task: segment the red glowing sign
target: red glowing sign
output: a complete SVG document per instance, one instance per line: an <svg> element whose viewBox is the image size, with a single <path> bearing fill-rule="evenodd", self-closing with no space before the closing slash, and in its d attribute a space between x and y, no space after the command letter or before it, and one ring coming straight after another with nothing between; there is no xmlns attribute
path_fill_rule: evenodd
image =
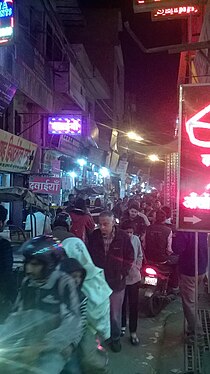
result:
<svg viewBox="0 0 210 374"><path fill-rule="evenodd" d="M81 135L82 131L82 115L73 114L71 115L64 115L49 117L48 120L48 132L49 134L62 135Z"/></svg>
<svg viewBox="0 0 210 374"><path fill-rule="evenodd" d="M156 10L152 11L152 20L162 20L166 19L167 20L173 18L180 18L187 17L191 15L198 15L200 12L199 6L180 6L176 7L172 7L155 9Z"/></svg>
<svg viewBox="0 0 210 374"><path fill-rule="evenodd" d="M173 18L177 16L179 17L186 16L190 14L198 14L199 9L198 5L204 4L208 1L204 0L133 0L133 7L135 13L148 12L154 11L155 17L153 14L153 19L158 18Z"/></svg>
<svg viewBox="0 0 210 374"><path fill-rule="evenodd" d="M180 106L181 126L179 134L179 154L180 158L179 179L178 200L179 204L178 215L178 228L188 231L210 231L210 85L182 85L180 91Z"/></svg>

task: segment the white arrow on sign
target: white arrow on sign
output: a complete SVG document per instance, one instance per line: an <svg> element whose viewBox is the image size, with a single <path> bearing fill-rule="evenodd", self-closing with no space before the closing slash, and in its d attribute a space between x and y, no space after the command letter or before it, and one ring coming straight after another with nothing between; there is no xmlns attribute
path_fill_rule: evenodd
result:
<svg viewBox="0 0 210 374"><path fill-rule="evenodd" d="M203 220L201 220L201 219L193 215L193 217L184 217L184 222L193 223L193 225Z"/></svg>

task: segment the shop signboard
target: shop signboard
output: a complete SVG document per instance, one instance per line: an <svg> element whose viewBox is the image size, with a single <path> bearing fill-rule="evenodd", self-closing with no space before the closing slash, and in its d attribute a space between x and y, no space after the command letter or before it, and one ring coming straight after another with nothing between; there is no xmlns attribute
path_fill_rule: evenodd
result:
<svg viewBox="0 0 210 374"><path fill-rule="evenodd" d="M198 16L200 13L200 7L197 5L192 6L190 5L186 5L184 6L180 6L164 8L158 8L152 11L152 20L155 21L169 20L171 19L186 18L194 15Z"/></svg>
<svg viewBox="0 0 210 374"><path fill-rule="evenodd" d="M67 135L61 135L60 138L58 147L59 151L67 155L72 157L76 157L79 155L81 147L81 143L77 140L74 138Z"/></svg>
<svg viewBox="0 0 210 374"><path fill-rule="evenodd" d="M210 232L210 85L206 84L184 85L180 87L180 120L179 141L179 172L178 195L178 220L177 225L178 229L188 231L203 231Z"/></svg>
<svg viewBox="0 0 210 374"><path fill-rule="evenodd" d="M81 135L82 131L82 115L74 114L65 115L60 114L62 115L57 115L48 117L48 134L61 135Z"/></svg>
<svg viewBox="0 0 210 374"><path fill-rule="evenodd" d="M195 5L200 5L204 4L208 1L206 0L133 0L133 5L134 11L135 13L150 12L157 8L160 9L166 8L170 9L174 8L174 9L183 7L187 7ZM191 14L193 13L191 10Z"/></svg>
<svg viewBox="0 0 210 374"><path fill-rule="evenodd" d="M61 186L61 178L52 177L34 176L32 177L30 177L29 185L29 189L35 193L43 194L56 195L60 194Z"/></svg>
<svg viewBox="0 0 210 374"><path fill-rule="evenodd" d="M3 0L1 1L0 2L0 45L4 45L6 44L13 38L14 34L14 1L12 0Z"/></svg>
<svg viewBox="0 0 210 374"><path fill-rule="evenodd" d="M1 74L0 77L0 115L2 115L9 105L13 98L16 92L16 88L6 77Z"/></svg>
<svg viewBox="0 0 210 374"><path fill-rule="evenodd" d="M37 145L33 143L22 138L0 129L0 170L8 172L29 173L31 170L37 149Z"/></svg>

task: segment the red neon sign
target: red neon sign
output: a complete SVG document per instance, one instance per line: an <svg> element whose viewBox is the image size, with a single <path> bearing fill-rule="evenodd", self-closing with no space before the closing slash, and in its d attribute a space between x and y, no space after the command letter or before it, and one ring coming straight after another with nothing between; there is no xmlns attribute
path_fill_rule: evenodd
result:
<svg viewBox="0 0 210 374"><path fill-rule="evenodd" d="M182 85L180 91L180 117L181 121L179 135L179 154L180 160L178 198L179 205L178 214L178 228L191 231L210 231L210 142L210 85L205 84L201 85Z"/></svg>
<svg viewBox="0 0 210 374"><path fill-rule="evenodd" d="M197 209L210 210L210 195L207 193L206 192L201 195L196 194L198 193L193 192L188 195L190 196L186 196L185 195L183 204L186 208L193 209Z"/></svg>
<svg viewBox="0 0 210 374"><path fill-rule="evenodd" d="M198 15L200 11L199 6L176 6L178 7L173 7L163 8L157 9L152 12L152 17L153 19L172 18L179 17L177 18L184 17L191 15Z"/></svg>
<svg viewBox="0 0 210 374"><path fill-rule="evenodd" d="M186 130L189 136L190 140L191 143L197 146L205 148L210 148L210 141L205 141L197 139L194 132L195 129L209 129L210 131L210 123L200 121L200 119L210 112L210 105L209 105L205 107L195 115L189 119L186 123Z"/></svg>

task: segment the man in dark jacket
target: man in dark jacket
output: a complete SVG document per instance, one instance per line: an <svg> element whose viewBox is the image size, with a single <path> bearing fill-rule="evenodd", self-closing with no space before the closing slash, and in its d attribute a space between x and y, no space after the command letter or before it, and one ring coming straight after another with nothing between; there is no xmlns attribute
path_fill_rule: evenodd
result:
<svg viewBox="0 0 210 374"><path fill-rule="evenodd" d="M14 285L12 269L13 267L13 257L11 245L9 241L3 237L0 236L0 300L3 300L3 302L8 301L13 301L13 300L15 296L15 289ZM7 216L7 209L5 209L1 204L0 206L0 232L3 232L4 226Z"/></svg>
<svg viewBox="0 0 210 374"><path fill-rule="evenodd" d="M126 283L126 278L134 260L134 251L129 237L125 232L114 225L114 217L112 212L108 211L103 211L99 217L99 229L97 229L90 235L89 242L89 251L96 266L104 269L106 280L110 287L112 288L113 292L110 298L111 320L111 338L112 340L111 347L114 352L119 352L121 348L120 340L121 328L122 306L123 302Z"/></svg>
<svg viewBox="0 0 210 374"><path fill-rule="evenodd" d="M134 229L134 234L140 237L142 237L146 230L146 227L150 225L150 224L147 218L144 214L140 212L140 204L137 202L139 201L132 201L129 203L128 210L125 211L121 219L121 224L125 223L124 222L129 220L132 221Z"/></svg>
<svg viewBox="0 0 210 374"><path fill-rule="evenodd" d="M172 248L172 232L171 228L165 225L166 217L165 212L159 211L156 216L156 222L150 226L146 228L145 245L145 253L147 260L159 263L167 261L168 257L173 253Z"/></svg>
<svg viewBox="0 0 210 374"><path fill-rule="evenodd" d="M195 318L196 320L195 311L195 233L191 232L176 232L175 236L173 240L173 249L175 253L179 254L180 287L181 294L184 314L187 321L188 326L186 339L186 343L190 344L194 344L195 328ZM204 278L206 271L208 259L207 238L207 233L198 233L198 282L201 283ZM202 344L203 338L203 330L201 322L198 316L197 324L198 342Z"/></svg>
<svg viewBox="0 0 210 374"><path fill-rule="evenodd" d="M177 268L178 256L173 253L172 246L172 231L171 227L167 226L165 223L166 219L166 215L164 211L161 210L156 213L156 219L155 223L150 226L146 228L145 245L145 256L147 260L156 263L167 263L167 266L171 266L171 272L169 285L171 286L172 292L176 294L179 290L178 285L178 273Z"/></svg>

